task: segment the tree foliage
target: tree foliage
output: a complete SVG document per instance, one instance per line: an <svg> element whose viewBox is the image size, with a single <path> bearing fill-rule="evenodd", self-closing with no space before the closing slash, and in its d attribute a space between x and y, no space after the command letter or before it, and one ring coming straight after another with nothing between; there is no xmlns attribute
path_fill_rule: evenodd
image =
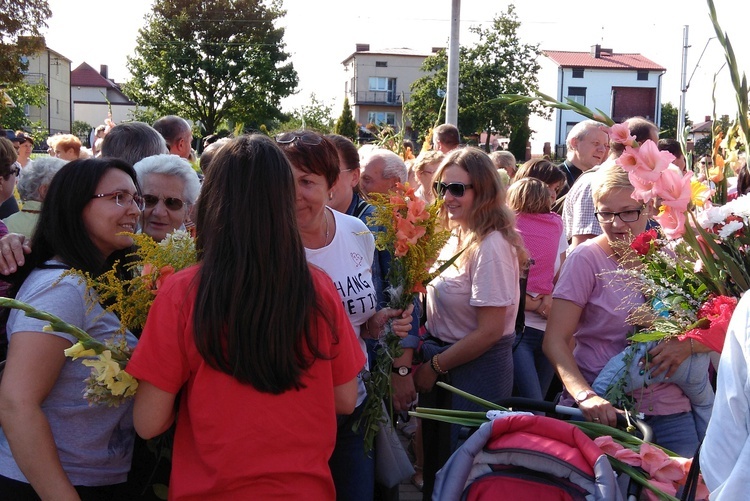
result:
<svg viewBox="0 0 750 501"><path fill-rule="evenodd" d="M679 116L679 109L674 106L670 101L661 105L661 120L659 138L671 138L675 139L678 138L677 131ZM686 112L685 121L686 126L693 125Z"/></svg>
<svg viewBox="0 0 750 501"><path fill-rule="evenodd" d="M285 131L311 129L319 132L323 134L327 134L331 132L333 128L332 106L328 105L323 101L319 100L315 94L311 93L308 105L303 105L294 109L290 115L275 128L278 131Z"/></svg>
<svg viewBox="0 0 750 501"><path fill-rule="evenodd" d="M299 80L284 48L284 29L273 24L285 14L278 0L271 0L268 5L262 0L155 0L152 13L146 16L146 26L139 31L134 57L128 57L128 66L133 77L123 88L124 92L139 105L153 108L162 114L175 114L201 123L205 134L213 133L224 121L239 122L251 127L280 118L280 100L293 92Z"/></svg>
<svg viewBox="0 0 750 501"><path fill-rule="evenodd" d="M25 114L25 105L40 107L47 105L47 88L43 81L33 84L22 80L9 86L4 90L16 106L10 107L4 107L0 106L0 126L5 129L24 130L32 130L35 137L47 132L42 130L42 124L39 122L33 124Z"/></svg>
<svg viewBox="0 0 750 501"><path fill-rule="evenodd" d="M496 17L489 28L473 27L469 29L480 39L475 45L459 47L459 70L458 125L463 134L481 133L509 135L514 129L523 127L530 111L541 112L537 109L518 105L508 106L488 103L501 94L529 94L537 85L536 75L540 69L537 59L541 52L536 45L522 43L518 36L519 23L514 7L511 3L505 12ZM412 87L412 98L407 107L416 130L425 132L436 123L444 121L439 115L443 94L447 87L447 56L444 50L424 60L422 69L427 75L415 81Z"/></svg>
<svg viewBox="0 0 750 501"><path fill-rule="evenodd" d="M358 136L358 128L357 123L353 116L349 102L348 97L345 97L342 112L336 122L334 129L335 133L351 139L352 141L356 141Z"/></svg>
<svg viewBox="0 0 750 501"><path fill-rule="evenodd" d="M30 56L45 48L45 42L40 30L47 27L46 21L51 15L47 0L24 0L20 1L0 0L0 87L23 81L23 73L27 68L27 64L22 63L21 56Z"/></svg>

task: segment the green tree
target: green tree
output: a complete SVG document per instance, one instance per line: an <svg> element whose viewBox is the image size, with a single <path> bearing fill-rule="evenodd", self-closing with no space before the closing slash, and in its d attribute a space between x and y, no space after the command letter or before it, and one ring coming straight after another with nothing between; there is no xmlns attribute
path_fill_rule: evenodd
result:
<svg viewBox="0 0 750 501"><path fill-rule="evenodd" d="M18 82L10 85L5 90L6 94L12 99L14 106L10 107L6 107L0 106L0 125L2 128L18 130L34 130L40 133L41 123L32 123L25 114L25 105L41 107L47 104L47 88L43 82L39 82L34 84L22 80Z"/></svg>
<svg viewBox="0 0 750 501"><path fill-rule="evenodd" d="M335 123L334 130L335 133L351 139L353 141L357 141L358 133L357 123L354 119L349 102L348 97L345 96L342 113Z"/></svg>
<svg viewBox="0 0 750 501"><path fill-rule="evenodd" d="M18 83L22 81L24 76L23 72L29 67L22 57L32 55L45 48L45 42L41 34L42 29L47 27L46 21L51 15L47 0L26 0L20 1L1 0L0 5L0 92L7 85Z"/></svg>
<svg viewBox="0 0 750 501"><path fill-rule="evenodd" d="M290 115L287 115L287 119L278 124L276 130L281 131L311 129L319 132L323 134L327 134L331 132L333 128L332 107L324 102L318 99L314 93L311 93L308 105L304 105L294 109Z"/></svg>
<svg viewBox="0 0 750 501"><path fill-rule="evenodd" d="M89 138L92 127L89 123L80 120L76 120L72 122L71 129L71 133L79 138L84 145L89 145Z"/></svg>
<svg viewBox="0 0 750 501"><path fill-rule="evenodd" d="M234 121L253 127L281 118L280 100L293 92L299 80L284 48L284 29L274 26L284 14L280 0L250 0L155 0L152 13L146 16L146 26L139 30L134 57L128 57L128 66L133 77L122 89L138 105L150 107L163 114L173 113L200 123L205 134L213 133L223 122Z"/></svg>
<svg viewBox="0 0 750 501"><path fill-rule="evenodd" d="M671 138L675 139L678 138L677 129L679 114L679 109L674 106L670 101L661 105L661 124L659 138ZM686 126L692 125L692 122L689 118L686 112L685 121Z"/></svg>
<svg viewBox="0 0 750 501"><path fill-rule="evenodd" d="M529 94L537 85L536 75L540 69L537 59L540 53L536 45L522 43L518 35L519 23L514 7L511 3L506 11L495 18L490 28L473 27L469 29L480 38L477 43L469 47L461 46L459 53L459 68L458 125L463 134L487 132L488 136L494 134L508 135L517 128L523 128L531 111L543 113L538 107L530 108L518 105L506 106L489 102L500 94ZM438 116L447 82L447 56L444 50L424 60L422 70L428 74L412 84L412 98L407 107L416 129L424 132L435 123L443 120Z"/></svg>

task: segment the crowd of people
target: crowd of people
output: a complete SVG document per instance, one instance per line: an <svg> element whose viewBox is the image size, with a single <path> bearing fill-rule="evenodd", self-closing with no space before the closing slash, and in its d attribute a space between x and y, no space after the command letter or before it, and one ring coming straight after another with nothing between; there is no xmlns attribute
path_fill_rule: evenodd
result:
<svg viewBox="0 0 750 501"><path fill-rule="evenodd" d="M0 273L6 275L1 292L51 313L104 341L120 328L117 316L87 302L92 290L66 272L72 268L97 276L111 269L127 277L134 241L122 232L141 232L159 242L179 228L194 231L199 258L195 265L173 275L160 287L143 332L125 333L133 355L126 368L140 383L134 400L115 407L89 405L81 395L90 369L63 354L76 340L14 310L4 317L0 357L6 361L0 384L0 491L2 499L149 499L148 470L140 467L147 439L174 432L169 499L398 499L398 486L377 484L376 449L366 453L363 428L357 426L368 398L364 379L387 323L401 339L403 354L392 362L393 410L404 413L415 405L460 410L483 410L478 406L435 385L440 380L494 403L515 395L541 400L556 398L555 374L561 384L561 403L579 407L585 420L615 426L618 410L593 388L598 375L626 346L632 329L627 316L646 299L628 283L614 284L601 273L631 266L617 249L652 225L653 206L636 201L628 174L614 162L622 151L599 122L583 121L569 131L567 159L558 166L543 158L518 164L512 154L462 147L458 128L445 124L434 129L432 147L407 163L391 150L357 146L347 138L305 130L284 132L273 137L255 133L216 141L196 159L191 126L180 117L166 116L149 125L135 121L96 129L91 158L82 158L80 139L64 135L56 137L49 156L30 160L30 139L20 133L0 140L0 203L12 199L17 184L22 209L0 222ZM440 199L441 225L453 232L439 259L459 258L427 288L427 294L404 311L388 309L390 255L374 246L371 197L408 181L417 183L416 195L429 205ZM693 457L707 429L680 386L668 379L693 353L711 351L697 342L672 339L650 350L652 373L666 378L631 393L660 445L686 457ZM460 427L423 419L414 432L415 473L412 480L430 500L437 471L462 442ZM625 123L638 141L658 140L658 128L646 119L632 118ZM202 178L189 160L198 160Z"/></svg>

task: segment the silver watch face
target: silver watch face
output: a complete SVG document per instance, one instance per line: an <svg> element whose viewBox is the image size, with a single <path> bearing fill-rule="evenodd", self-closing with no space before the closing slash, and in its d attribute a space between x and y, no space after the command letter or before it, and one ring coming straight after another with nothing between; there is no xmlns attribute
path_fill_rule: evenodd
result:
<svg viewBox="0 0 750 501"><path fill-rule="evenodd" d="M409 368L405 366L402 366L398 368L398 374L401 376L405 376L409 374Z"/></svg>

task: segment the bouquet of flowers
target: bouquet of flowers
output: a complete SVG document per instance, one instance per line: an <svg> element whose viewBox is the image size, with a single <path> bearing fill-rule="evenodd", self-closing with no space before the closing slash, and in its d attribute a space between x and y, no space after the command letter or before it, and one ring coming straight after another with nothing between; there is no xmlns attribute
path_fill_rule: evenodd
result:
<svg viewBox="0 0 750 501"><path fill-rule="evenodd" d="M424 293L429 282L454 261L455 257L444 264L434 273L429 272L451 232L440 230L438 216L440 201L429 206L415 195L415 189L399 183L389 195L374 194L371 202L376 209L369 223L383 228L375 236L376 247L380 250L388 250L392 259L387 277L390 286L386 291L389 298L388 307L395 309L406 309L412 304L417 293ZM374 437L384 419L382 401L387 397L391 401L391 389L390 382L393 360L401 355L400 339L386 326L386 335L382 337L376 352L376 359L366 384L369 397L359 424L365 425L365 446L368 451L372 449Z"/></svg>
<svg viewBox="0 0 750 501"><path fill-rule="evenodd" d="M158 291L159 285L171 274L195 263L197 259L194 241L185 231L176 231L158 243L146 234L130 234L137 246L134 261L128 264L128 270L133 271L134 279L121 279L116 272L117 262L111 270L96 278L87 273L72 269L65 274L75 275L89 287L88 301L100 303L105 311L114 312L120 319L121 327L111 340L103 343L93 338L83 330L67 323L55 316L13 299L0 298L0 306L20 309L28 316L50 322L44 329L67 333L74 336L79 341L65 351L65 355L75 360L82 358L81 364L91 368L91 375L86 381L84 396L90 404L106 404L114 407L135 394L138 384L125 370L131 354L126 344L124 334L126 330L136 330L143 327L146 317Z"/></svg>

